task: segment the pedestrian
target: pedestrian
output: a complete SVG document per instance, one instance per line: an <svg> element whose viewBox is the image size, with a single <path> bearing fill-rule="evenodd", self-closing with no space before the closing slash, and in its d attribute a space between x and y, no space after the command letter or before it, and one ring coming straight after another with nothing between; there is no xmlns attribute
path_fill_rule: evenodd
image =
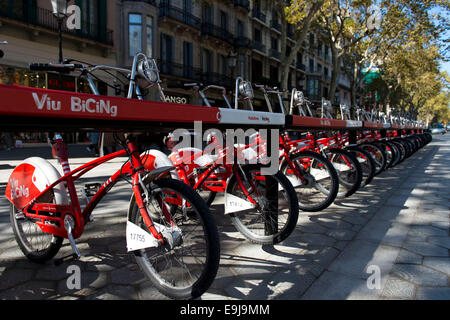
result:
<svg viewBox="0 0 450 320"><path fill-rule="evenodd" d="M100 136L99 132L89 132L88 134L88 138L91 144L87 147L87 150L91 152L94 152L96 157L100 156L99 155L99 147L98 149L99 137Z"/></svg>

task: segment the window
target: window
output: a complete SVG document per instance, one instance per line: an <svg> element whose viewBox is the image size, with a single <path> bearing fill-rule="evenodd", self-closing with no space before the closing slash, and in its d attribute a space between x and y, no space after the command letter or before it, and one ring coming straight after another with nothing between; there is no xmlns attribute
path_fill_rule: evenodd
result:
<svg viewBox="0 0 450 320"><path fill-rule="evenodd" d="M254 40L257 42L262 43L262 35L261 30L260 30L256 28L254 30Z"/></svg>
<svg viewBox="0 0 450 320"><path fill-rule="evenodd" d="M205 23L212 24L213 22L213 9L212 5L205 2L203 2L202 13L202 19Z"/></svg>
<svg viewBox="0 0 450 320"><path fill-rule="evenodd" d="M184 73L184 77L187 78L193 78L194 74L193 73L193 47L192 43L184 41L183 44L183 57Z"/></svg>
<svg viewBox="0 0 450 320"><path fill-rule="evenodd" d="M161 60L169 62L173 62L174 43L173 38L172 36L166 35L161 33Z"/></svg>
<svg viewBox="0 0 450 320"><path fill-rule="evenodd" d="M217 69L218 73L222 75L226 75L227 73L227 60L225 56L221 54L218 54L217 57Z"/></svg>
<svg viewBox="0 0 450 320"><path fill-rule="evenodd" d="M318 55L321 56L322 56L322 53L323 45L320 41L318 44Z"/></svg>
<svg viewBox="0 0 450 320"><path fill-rule="evenodd" d="M183 0L183 7L184 11L188 13L192 13L192 0Z"/></svg>
<svg viewBox="0 0 450 320"><path fill-rule="evenodd" d="M149 16L147 16L147 21L146 34L147 38L146 39L146 46L147 48L146 53L148 57L153 58L154 56L154 52L153 48L154 44L153 37L154 39L153 32L153 17Z"/></svg>
<svg viewBox="0 0 450 320"><path fill-rule="evenodd" d="M271 49L276 50L278 50L278 40L276 38L272 37L271 38Z"/></svg>
<svg viewBox="0 0 450 320"><path fill-rule="evenodd" d="M315 39L314 34L310 34L309 44L311 48L312 47L314 46Z"/></svg>
<svg viewBox="0 0 450 320"><path fill-rule="evenodd" d="M227 15L224 11L220 10L219 14L220 18L220 27L224 30L228 30L228 19Z"/></svg>
<svg viewBox="0 0 450 320"><path fill-rule="evenodd" d="M240 20L238 18L237 23L237 36L239 37L243 37L245 36L244 23Z"/></svg>
<svg viewBox="0 0 450 320"><path fill-rule="evenodd" d="M142 52L142 16L139 14L129 14L129 55L130 57L134 57L137 53Z"/></svg>
<svg viewBox="0 0 450 320"><path fill-rule="evenodd" d="M328 77L329 75L329 70L326 66L324 69L324 73L325 77Z"/></svg>
<svg viewBox="0 0 450 320"><path fill-rule="evenodd" d="M208 73L212 72L212 55L210 50L204 49L203 48L202 55L202 69L204 73Z"/></svg>
<svg viewBox="0 0 450 320"><path fill-rule="evenodd" d="M317 66L317 73L321 73L322 71L322 65L318 63Z"/></svg>
<svg viewBox="0 0 450 320"><path fill-rule="evenodd" d="M313 59L309 59L309 69L310 73L313 73L314 71L314 61Z"/></svg>

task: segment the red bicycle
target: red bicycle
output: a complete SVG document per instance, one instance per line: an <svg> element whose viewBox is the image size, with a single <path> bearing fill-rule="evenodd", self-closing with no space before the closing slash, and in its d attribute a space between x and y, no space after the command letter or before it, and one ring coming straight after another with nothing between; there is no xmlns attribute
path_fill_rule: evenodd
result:
<svg viewBox="0 0 450 320"><path fill-rule="evenodd" d="M126 138L116 135L117 140L124 149L91 162L74 170L70 170L68 150L61 137L57 136L51 152L60 160L64 175L60 175L57 169L45 160L38 158L27 159L15 169L10 178L6 190L6 196L11 202L11 222L18 245L29 260L39 263L43 263L51 259L58 253L64 239L69 239L75 254L57 260L57 264L81 257L74 239L81 237L95 207L117 182L123 179L129 182L133 192L128 211L127 234L127 247L129 252L133 252L137 262L143 272L161 293L176 299L185 299L198 297L206 291L214 280L219 266L220 250L218 231L213 217L201 197L185 184L169 177L174 168L167 156L157 151L148 151L141 155L131 135ZM103 66L88 66L68 62L63 64L31 65L31 69L38 70L66 72L78 71L87 78L94 93L99 94L90 75L95 70L112 70L131 74L129 98L134 94L140 97L139 89L135 82L138 76L149 85L159 85L158 78L148 76L158 74L155 60L149 60L143 53L135 56L132 70ZM86 207L82 210L75 186L75 182L88 172L102 164L117 157L128 157L128 161L101 186L87 186L85 190Z"/></svg>

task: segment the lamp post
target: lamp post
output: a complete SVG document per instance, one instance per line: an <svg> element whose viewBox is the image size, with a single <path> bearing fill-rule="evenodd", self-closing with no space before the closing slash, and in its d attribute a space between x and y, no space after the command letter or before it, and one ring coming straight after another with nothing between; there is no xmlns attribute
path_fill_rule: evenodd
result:
<svg viewBox="0 0 450 320"><path fill-rule="evenodd" d="M59 49L59 62L61 63L63 62L62 41L62 25L63 21L67 14L67 0L51 0L51 2L53 9L53 13L56 18L57 18L58 24Z"/></svg>

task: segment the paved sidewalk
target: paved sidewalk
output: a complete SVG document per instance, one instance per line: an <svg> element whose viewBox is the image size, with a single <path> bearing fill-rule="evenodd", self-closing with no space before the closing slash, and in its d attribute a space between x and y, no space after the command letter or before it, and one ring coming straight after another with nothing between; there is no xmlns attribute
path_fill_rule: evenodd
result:
<svg viewBox="0 0 450 320"><path fill-rule="evenodd" d="M376 177L372 183L348 199L338 202L326 210L316 213L301 213L297 228L291 236L280 245L263 247L251 244L238 233L224 215L221 204L216 204L213 210L219 224L222 250L221 265L215 282L203 299L450 299L449 223L450 195L450 135L434 137L434 142L395 168ZM146 280L125 248L125 223L130 191L125 183L120 184L108 195L95 212L96 221L88 227L84 236L77 242L83 257L77 264L82 270L82 290L67 290L67 266L54 267L52 263L42 266L28 262L17 247L9 222L8 204L3 195L5 178L15 163L14 158L3 159L0 153L0 299L165 299ZM121 164L117 161L88 177L89 182L103 180L94 174L104 175ZM373 283L373 270L380 271L379 289L369 289L366 283ZM58 256L70 254L70 247L66 242ZM84 162L84 157L73 161L75 167Z"/></svg>

